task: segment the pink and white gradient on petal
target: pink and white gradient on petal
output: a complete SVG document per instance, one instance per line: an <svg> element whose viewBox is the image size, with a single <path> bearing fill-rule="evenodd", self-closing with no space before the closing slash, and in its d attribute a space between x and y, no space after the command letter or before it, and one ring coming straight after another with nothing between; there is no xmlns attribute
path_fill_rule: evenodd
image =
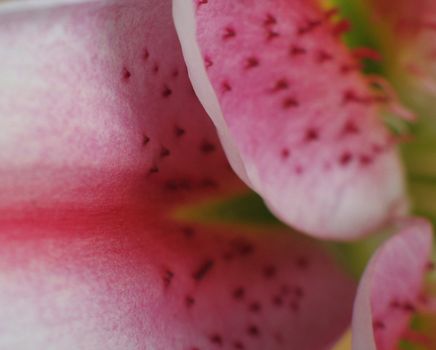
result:
<svg viewBox="0 0 436 350"><path fill-rule="evenodd" d="M399 233L383 244L370 261L360 282L354 306L352 327L353 333L353 350L389 350L396 349L403 336L407 336L407 332L412 315L419 309L423 294L424 282L424 277L428 269L432 248L432 229L430 224L422 219L413 219L402 228Z"/></svg>

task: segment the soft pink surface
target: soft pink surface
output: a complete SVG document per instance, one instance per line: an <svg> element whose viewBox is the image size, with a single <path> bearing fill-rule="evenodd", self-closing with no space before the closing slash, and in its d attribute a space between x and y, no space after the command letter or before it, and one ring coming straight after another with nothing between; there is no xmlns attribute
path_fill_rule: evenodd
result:
<svg viewBox="0 0 436 350"><path fill-rule="evenodd" d="M249 349L324 349L337 338L350 321L354 285L317 246L290 233L271 229L253 229L224 226L216 227L176 221L171 215L181 206L246 190L231 172L215 135L215 131L191 89L172 24L169 0L95 2L79 5L0 12L0 311L0 349L55 349L106 349L201 350L218 348ZM317 337L308 337L314 331Z"/></svg>
<svg viewBox="0 0 436 350"><path fill-rule="evenodd" d="M422 220L409 222L403 229L380 248L370 262L359 285L353 313L353 350L393 350L400 340L402 334L407 328L412 315L416 309L423 286L423 278L430 258L432 246L432 230L430 225Z"/></svg>
<svg viewBox="0 0 436 350"><path fill-rule="evenodd" d="M363 80L356 61L341 44L326 14L310 1L291 0L255 1L194 1L192 6L177 0L174 11L179 34L193 83L198 95L223 135L224 146L230 138L235 145L227 145L228 153L237 153L245 167L238 173L249 185L262 195L273 212L289 224L315 236L345 239L353 238L379 226L392 216L404 211L405 205L402 171L392 138L383 125L378 109L381 103ZM217 98L220 108L213 107ZM235 161L235 170L242 167Z"/></svg>
<svg viewBox="0 0 436 350"><path fill-rule="evenodd" d="M0 91L0 165L1 185L0 206L35 200L39 206L46 201L88 201L97 202L118 201L143 186L150 192L176 192L182 194L204 188L213 189L233 177L217 141L215 130L207 119L190 86L174 32L168 3L114 2L85 5L3 13L1 21L0 42L1 78Z"/></svg>
<svg viewBox="0 0 436 350"><path fill-rule="evenodd" d="M7 223L1 221L0 252L0 349L152 349L157 350L180 349L300 349L304 350L325 349L337 339L350 321L354 285L341 274L322 250L286 232L267 230L252 232L231 227L215 228L156 220L152 220L146 207L135 205L100 212L54 213L42 210L26 221Z"/></svg>

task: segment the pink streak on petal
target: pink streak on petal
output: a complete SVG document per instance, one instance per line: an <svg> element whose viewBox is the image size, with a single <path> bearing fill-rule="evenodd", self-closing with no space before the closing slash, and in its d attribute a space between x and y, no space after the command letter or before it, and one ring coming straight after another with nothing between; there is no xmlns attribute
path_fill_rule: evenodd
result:
<svg viewBox="0 0 436 350"><path fill-rule="evenodd" d="M325 238L349 239L365 233L405 210L403 172L394 145L377 112L378 107L360 73L346 67L355 66L354 59L339 42L324 13L311 2L278 0L257 2L248 0L229 3L225 1L200 1L190 6L184 1L175 0L173 8L176 24L194 87L199 97L221 134L227 153L239 160L232 164L240 177L262 196L273 212L287 223L313 235ZM225 144L232 139L233 145Z"/></svg>
<svg viewBox="0 0 436 350"><path fill-rule="evenodd" d="M409 223L396 235L388 241L379 249L371 260L360 282L353 312L353 350L390 350L395 348L402 334L407 327L423 286L423 279L431 253L432 245L432 228L425 220L416 220Z"/></svg>

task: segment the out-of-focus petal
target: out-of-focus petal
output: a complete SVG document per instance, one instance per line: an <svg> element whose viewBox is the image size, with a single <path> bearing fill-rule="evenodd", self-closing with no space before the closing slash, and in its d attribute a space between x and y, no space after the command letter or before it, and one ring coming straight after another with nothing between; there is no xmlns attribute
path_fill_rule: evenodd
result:
<svg viewBox="0 0 436 350"><path fill-rule="evenodd" d="M354 59L341 44L327 14L311 2L275 0L271 2L237 1L191 1L175 0L173 8L176 24L194 87L200 99L220 132L222 142L240 177L262 196L275 214L286 222L310 234L325 238L353 238L378 226L394 215L404 211L405 205L402 169L397 156L392 138L384 127L378 115L379 104L383 102L371 91L361 75Z"/></svg>
<svg viewBox="0 0 436 350"><path fill-rule="evenodd" d="M366 270L359 285L353 313L353 350L390 350L395 348L408 326L412 315L415 311L420 300L424 282L423 277L426 272L432 249L432 230L430 224L423 220L417 220L409 223L395 236L388 241L375 253Z"/></svg>
<svg viewBox="0 0 436 350"><path fill-rule="evenodd" d="M404 0L397 1L387 0L372 0L375 23L385 30L389 34L382 36L387 40L383 43L386 47L386 55L390 57L388 70L392 79L396 81L398 89L402 92L405 100L409 103L416 106L432 107L436 98L436 46L434 38L436 31L436 3L431 0L420 0L416 1Z"/></svg>

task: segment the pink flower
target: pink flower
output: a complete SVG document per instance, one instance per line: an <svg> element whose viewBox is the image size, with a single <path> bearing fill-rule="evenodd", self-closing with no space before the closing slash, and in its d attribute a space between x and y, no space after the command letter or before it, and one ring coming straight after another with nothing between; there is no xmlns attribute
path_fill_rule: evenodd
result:
<svg viewBox="0 0 436 350"><path fill-rule="evenodd" d="M1 85L0 102L0 158L1 170L0 229L0 349L163 349L267 349L297 347L301 349L321 349L337 340L350 321L355 284L317 243L299 236L282 226L208 219L201 212L227 201L238 200L243 204L248 192L229 168L212 125L192 91L172 23L170 1L71 2L55 3L35 1L5 3L0 8ZM316 332L317 337L308 337L309 332Z"/></svg>
<svg viewBox="0 0 436 350"><path fill-rule="evenodd" d="M365 48L352 52L338 38L347 24L333 20L336 14L311 1L127 0L26 0L1 3L0 13L0 349L151 349L155 350L256 349L288 349L311 350L332 348L350 325L357 282L341 266L327 244L313 238L352 240L384 227L408 213L403 167L397 150L398 138L381 120L381 111L390 111L409 119L411 115L397 100L385 80L362 75L359 59L378 54ZM360 283L353 314L354 349L389 349L405 336L413 307L421 306L422 277L429 262L431 230L424 221L411 221L376 253ZM432 97L431 84L399 61L395 65L408 83ZM272 212L286 224L315 238L305 237L271 219L251 189L258 193ZM418 52L403 40L396 52ZM405 314L387 307L397 297L401 307ZM389 274L404 274L404 279L385 280ZM419 72L431 66L424 60ZM387 332L378 333L381 323Z"/></svg>

